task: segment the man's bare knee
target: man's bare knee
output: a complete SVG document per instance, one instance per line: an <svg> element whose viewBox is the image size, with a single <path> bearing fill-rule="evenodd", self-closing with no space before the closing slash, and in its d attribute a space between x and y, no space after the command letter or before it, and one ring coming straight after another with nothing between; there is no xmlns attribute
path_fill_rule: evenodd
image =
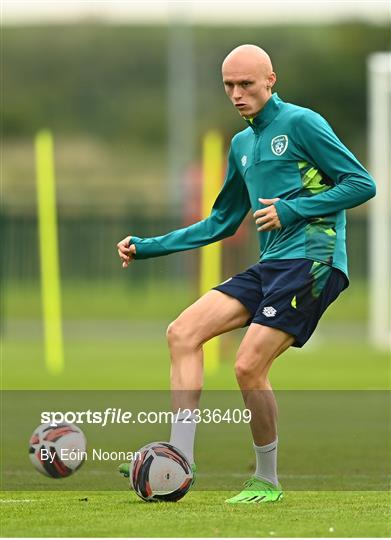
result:
<svg viewBox="0 0 391 540"><path fill-rule="evenodd" d="M275 358L287 349L294 341L293 337L282 331L256 324L252 324L246 334L238 351L235 366L236 377L241 387L251 388L257 385L260 387L268 387L268 372Z"/></svg>
<svg viewBox="0 0 391 540"><path fill-rule="evenodd" d="M247 388L256 387L263 383L267 384L268 369L270 364L269 360L261 351L252 349L254 350L238 351L234 369L237 381L241 387L244 386Z"/></svg>
<svg viewBox="0 0 391 540"><path fill-rule="evenodd" d="M185 329L182 326L178 318L177 320L172 321L169 325L166 332L166 337L168 342L170 346L174 346L175 345L182 340L184 332Z"/></svg>
<svg viewBox="0 0 391 540"><path fill-rule="evenodd" d="M243 355L239 355L235 363L235 372L236 378L240 386L248 388L254 387L259 388L259 385L263 383L267 384L267 371L265 363L261 358L257 358L258 362L256 362L254 358L249 358Z"/></svg>
<svg viewBox="0 0 391 540"><path fill-rule="evenodd" d="M189 350L195 350L199 348L202 344L202 340L198 338L196 329L194 329L188 322L187 324L182 321L180 317L172 322L171 322L167 329L166 335L168 343L170 348L180 347L181 348L185 348Z"/></svg>
<svg viewBox="0 0 391 540"><path fill-rule="evenodd" d="M241 381L250 380L253 375L253 371L244 361L238 360L235 364L234 368L236 377L239 382Z"/></svg>
<svg viewBox="0 0 391 540"><path fill-rule="evenodd" d="M170 324L167 330L167 338L169 347L172 353L175 348L175 351L180 353L184 352L193 352L199 349L209 340L216 336L234 329L242 327L248 319L250 315L246 308L237 300L218 291L213 290L208 292L178 316L179 317Z"/></svg>

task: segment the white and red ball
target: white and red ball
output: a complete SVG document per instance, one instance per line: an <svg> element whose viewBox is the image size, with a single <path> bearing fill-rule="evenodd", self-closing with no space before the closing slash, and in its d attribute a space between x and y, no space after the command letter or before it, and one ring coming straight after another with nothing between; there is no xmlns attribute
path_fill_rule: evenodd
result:
<svg viewBox="0 0 391 540"><path fill-rule="evenodd" d="M137 456L131 464L130 471L130 484L139 497L148 502L166 501L175 502L182 498L189 490L193 481L193 472L190 464L185 455L177 448L166 442L154 442L145 446L138 451Z"/></svg>
<svg viewBox="0 0 391 540"><path fill-rule="evenodd" d="M54 427L49 424L42 424L35 429L29 441L29 453L30 459L36 470L45 475L54 478L62 478L72 475L83 463L86 456L86 439L84 434L77 426L64 422Z"/></svg>

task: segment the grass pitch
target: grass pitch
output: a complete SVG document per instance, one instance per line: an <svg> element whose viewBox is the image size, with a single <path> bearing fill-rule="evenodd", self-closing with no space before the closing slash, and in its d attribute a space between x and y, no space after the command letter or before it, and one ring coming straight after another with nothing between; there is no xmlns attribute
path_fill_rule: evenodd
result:
<svg viewBox="0 0 391 540"><path fill-rule="evenodd" d="M223 500L231 493L223 492L191 492L183 500L176 503L164 503L152 504L144 503L131 492L116 492L14 493L1 500L2 520L2 535L10 537L92 537L247 537L388 537L391 532L389 517L390 497L388 493L368 492L288 492L281 503L260 505L226 505Z"/></svg>

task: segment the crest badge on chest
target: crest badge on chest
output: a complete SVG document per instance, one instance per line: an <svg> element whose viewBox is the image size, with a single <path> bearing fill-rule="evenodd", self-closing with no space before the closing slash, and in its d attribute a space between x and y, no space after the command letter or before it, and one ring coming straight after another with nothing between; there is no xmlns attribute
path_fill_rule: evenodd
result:
<svg viewBox="0 0 391 540"><path fill-rule="evenodd" d="M274 154L278 156L282 155L287 150L288 146L288 136L286 135L279 135L275 137L274 137L271 142L271 149Z"/></svg>

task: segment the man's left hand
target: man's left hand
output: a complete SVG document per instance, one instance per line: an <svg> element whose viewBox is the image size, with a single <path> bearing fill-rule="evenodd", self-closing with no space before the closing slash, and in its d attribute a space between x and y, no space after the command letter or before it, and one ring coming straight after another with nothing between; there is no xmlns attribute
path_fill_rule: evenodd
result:
<svg viewBox="0 0 391 540"><path fill-rule="evenodd" d="M281 224L274 204L276 201L281 200L279 198L267 199L261 199L260 197L259 201L267 207L256 211L253 215L257 226L257 230L261 232L265 232L281 228Z"/></svg>

